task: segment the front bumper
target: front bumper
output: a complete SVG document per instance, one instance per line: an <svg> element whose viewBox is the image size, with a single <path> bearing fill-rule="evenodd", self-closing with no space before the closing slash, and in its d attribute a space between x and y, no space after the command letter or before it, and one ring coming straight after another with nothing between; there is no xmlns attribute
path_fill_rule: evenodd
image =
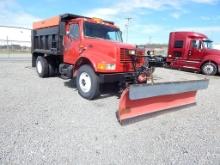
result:
<svg viewBox="0 0 220 165"><path fill-rule="evenodd" d="M99 74L99 77L100 83L107 83L120 82L133 81L135 78L135 73L133 72L130 72L126 73L119 73L103 74Z"/></svg>

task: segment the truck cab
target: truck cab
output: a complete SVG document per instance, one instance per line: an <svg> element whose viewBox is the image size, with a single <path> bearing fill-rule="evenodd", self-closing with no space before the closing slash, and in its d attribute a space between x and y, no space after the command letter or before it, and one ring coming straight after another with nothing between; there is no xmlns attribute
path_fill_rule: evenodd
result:
<svg viewBox="0 0 220 165"><path fill-rule="evenodd" d="M48 19L33 23L32 38L32 66L36 68L37 72L40 77L47 77L52 76L57 72L64 78L76 78L76 83L79 94L85 98L92 99L99 95L99 86L101 83L116 82L121 83L128 80L134 81L135 77L135 72L133 60L133 56L137 56L139 52L135 45L123 43L122 37L122 33L118 27L113 22L100 19L101 18L93 18L71 14L64 14ZM144 60L139 60L135 60L135 67L141 66Z"/></svg>
<svg viewBox="0 0 220 165"><path fill-rule="evenodd" d="M169 39L168 54L166 61L171 68L181 69L194 70L192 71L202 72L203 74L210 75L214 75L220 72L220 50L216 50L212 48L212 41L205 35L200 33L192 32L171 32L170 35Z"/></svg>

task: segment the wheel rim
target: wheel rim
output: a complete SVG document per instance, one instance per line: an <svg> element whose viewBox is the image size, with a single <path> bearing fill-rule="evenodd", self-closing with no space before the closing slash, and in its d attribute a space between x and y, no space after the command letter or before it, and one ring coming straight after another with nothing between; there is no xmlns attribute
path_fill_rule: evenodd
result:
<svg viewBox="0 0 220 165"><path fill-rule="evenodd" d="M38 73L40 73L41 75L42 71L42 65L40 61L38 61L37 64L37 69Z"/></svg>
<svg viewBox="0 0 220 165"><path fill-rule="evenodd" d="M81 90L85 93L89 92L91 88L91 79L89 75L85 72L81 73L81 74L79 78L79 83Z"/></svg>
<svg viewBox="0 0 220 165"><path fill-rule="evenodd" d="M206 74L212 74L214 70L214 67L210 64L206 64L208 65L205 65L203 69Z"/></svg>

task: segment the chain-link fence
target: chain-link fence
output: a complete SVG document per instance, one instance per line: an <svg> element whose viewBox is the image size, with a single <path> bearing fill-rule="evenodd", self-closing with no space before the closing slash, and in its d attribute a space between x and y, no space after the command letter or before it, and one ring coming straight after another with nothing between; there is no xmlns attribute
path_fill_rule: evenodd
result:
<svg viewBox="0 0 220 165"><path fill-rule="evenodd" d="M8 26L0 25L0 57L1 59L10 58L10 59L15 58L30 58L31 56L31 29L26 28L22 27Z"/></svg>
<svg viewBox="0 0 220 165"><path fill-rule="evenodd" d="M6 40L0 39L0 57L30 57L31 51L31 42L29 41L22 41L14 40L10 40L4 39Z"/></svg>

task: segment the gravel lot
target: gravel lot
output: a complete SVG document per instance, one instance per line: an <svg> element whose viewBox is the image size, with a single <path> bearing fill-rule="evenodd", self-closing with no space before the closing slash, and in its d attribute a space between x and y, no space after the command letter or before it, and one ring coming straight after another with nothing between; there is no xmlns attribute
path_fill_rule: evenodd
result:
<svg viewBox="0 0 220 165"><path fill-rule="evenodd" d="M150 115L142 121L129 123L128 125L122 126L118 123L115 114L119 100L117 96L113 95L104 95L100 99L92 101L88 101L80 97L74 88L71 81L61 79L56 77L43 79L39 78L34 69L30 67L30 62L26 61L0 61L0 164L105 164L109 165L128 164L134 165L139 164L178 164L191 165L195 164L220 165L220 159L220 87L219 89L220 76L210 77L210 84L208 89L199 92L197 96L197 105L179 109ZM163 69L156 69L156 81L165 80L174 80L178 77L182 79L189 79L193 77L202 78L205 76L186 72Z"/></svg>

